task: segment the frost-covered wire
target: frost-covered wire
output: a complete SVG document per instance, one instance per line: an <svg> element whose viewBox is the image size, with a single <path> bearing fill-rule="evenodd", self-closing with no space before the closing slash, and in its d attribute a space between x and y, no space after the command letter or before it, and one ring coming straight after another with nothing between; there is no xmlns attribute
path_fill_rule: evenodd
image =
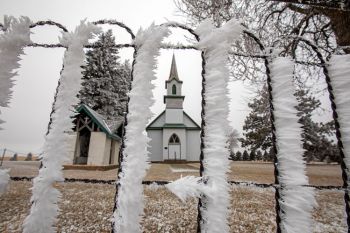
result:
<svg viewBox="0 0 350 233"><path fill-rule="evenodd" d="M343 187L345 190L344 197L347 216L347 221L348 229L350 229L350 218L349 214L350 210L349 204L350 200L349 195L349 181L350 173L349 175L350 161L350 101L349 97L350 83L350 55L333 55L329 62L329 74L331 78L326 80L329 87L332 87L330 91L330 98L332 102L332 108L334 112L339 114L333 114L335 122L337 134L339 152L342 160L341 162L343 182Z"/></svg>
<svg viewBox="0 0 350 233"><path fill-rule="evenodd" d="M164 186L171 191L174 194L182 201L184 202L187 198L192 197L198 197L198 198L203 194L205 193L205 185L201 177L188 176L184 176L179 179L169 183Z"/></svg>
<svg viewBox="0 0 350 233"><path fill-rule="evenodd" d="M197 46L200 50L204 51L204 57L206 62L205 71L205 114L204 119L206 123L204 129L205 133L204 142L205 147L203 151L204 155L203 163L204 165L203 177L205 184L213 193L209 196L205 195L202 201L202 207L200 208L202 220L200 224L201 232L219 233L229 232L229 227L227 223L229 200L229 187L227 181L227 172L229 171L228 160L229 154L226 143L226 128L228 124L228 95L227 84L229 76L227 65L228 52L232 43L239 37L243 29L239 22L231 20L222 27L216 29L210 20L206 20L198 26L194 33L199 35L200 40Z"/></svg>
<svg viewBox="0 0 350 233"><path fill-rule="evenodd" d="M156 79L155 75L156 61L162 41L171 32L165 27L152 25L144 30L139 30L134 41L137 51L136 61L134 67L134 78L132 84L132 88L129 94L130 99L129 104L128 124L126 127L124 157L122 164L122 170L119 174L119 188L116 203L117 207L113 214L113 228L114 232L123 233L129 233L142 232L140 224L144 213L143 192L142 180L146 174L147 169L149 168L148 157L149 152L147 151L149 140L145 131L147 124L152 117L152 113L150 108L154 102L152 91L154 86L151 82Z"/></svg>
<svg viewBox="0 0 350 233"><path fill-rule="evenodd" d="M30 30L29 25L32 23L28 17L20 17L19 19L9 16L5 16L3 28L6 29L4 33L0 35L0 107L8 107L11 98L12 92L12 87L14 86L14 82L13 77L17 75L17 72L13 70L20 68L19 60L21 60L20 55L24 54L23 50L26 45L30 43ZM8 170L0 169L0 194L5 191L9 180ZM0 119L0 125L5 122ZM0 130L2 129L0 126Z"/></svg>
<svg viewBox="0 0 350 233"><path fill-rule="evenodd" d="M39 170L38 176L34 179L33 184L31 201L32 203L30 213L24 221L23 228L23 233L48 233L57 231L54 225L57 219L59 209L58 204L61 194L57 189L53 187L54 182L64 181L63 172L62 173L63 163L67 160L68 152L68 138L65 132L69 131L73 128L72 117L75 113L73 107L79 103L77 96L81 86L81 66L84 65L85 55L83 48L86 43L96 34L100 32L100 28L93 24L82 21L75 31L70 33L64 31L62 36L59 41L68 47L67 51L65 52L63 64L64 68L61 74L60 81L61 84L58 91L51 131L46 137L44 148L44 152L41 158L43 167Z"/></svg>
<svg viewBox="0 0 350 233"><path fill-rule="evenodd" d="M350 100L349 96L350 90L350 55L334 55L330 60L329 72L334 92L336 107L337 105L338 119L340 126L340 130L343 143L344 153L344 162L346 163L346 167L350 169Z"/></svg>
<svg viewBox="0 0 350 233"><path fill-rule="evenodd" d="M9 173L9 169L0 169L0 195L6 191L8 184L8 183L10 179Z"/></svg>
<svg viewBox="0 0 350 233"><path fill-rule="evenodd" d="M277 154L278 180L281 187L278 187L280 196L279 200L281 221L280 225L282 232L292 233L305 232L312 232L312 211L317 204L314 195L314 189L310 187L304 187L310 183L306 174L306 165L303 156L304 150L302 146L301 136L302 132L301 125L298 121L297 111L294 107L298 105L294 92L293 78L294 64L290 58L286 57L278 57L273 59L270 65L271 75L272 96L274 109L275 127Z"/></svg>
<svg viewBox="0 0 350 233"><path fill-rule="evenodd" d="M12 90L14 83L13 77L17 75L17 72L13 70L20 68L19 60L21 60L20 55L24 54L23 50L26 45L30 43L30 30L29 26L31 23L30 19L26 17L15 18L10 16L4 16L4 28L7 30L2 34L0 36L0 107L8 107L9 102L11 98ZM4 122L0 120L0 124Z"/></svg>

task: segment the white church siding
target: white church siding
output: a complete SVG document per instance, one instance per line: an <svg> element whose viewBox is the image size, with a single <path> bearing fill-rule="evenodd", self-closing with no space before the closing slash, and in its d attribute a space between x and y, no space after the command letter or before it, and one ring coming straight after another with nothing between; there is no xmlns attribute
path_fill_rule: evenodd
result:
<svg viewBox="0 0 350 233"><path fill-rule="evenodd" d="M149 150L151 156L150 159L152 161L163 161L163 143L162 130L149 130L148 133L148 137L150 137L152 139L150 143L149 144L150 146L148 150Z"/></svg>
<svg viewBox="0 0 350 233"><path fill-rule="evenodd" d="M198 130L188 130L187 133L187 143L188 147L187 152L187 161L199 161L200 153L200 131Z"/></svg>
<svg viewBox="0 0 350 233"><path fill-rule="evenodd" d="M167 123L178 124L183 124L183 111L182 111L178 109L166 109L166 118L165 122Z"/></svg>
<svg viewBox="0 0 350 233"><path fill-rule="evenodd" d="M183 103L184 99L182 98L172 98L168 96L167 95L166 104L167 109L182 109L183 107Z"/></svg>
<svg viewBox="0 0 350 233"><path fill-rule="evenodd" d="M172 134L176 134L179 137L181 145L181 160L186 160L186 154L187 150L186 141L186 133L185 129L175 129L171 128L171 129L164 128L163 131L163 158L164 160L168 160L169 153L168 155L168 149L164 149L169 147L168 146L169 140L172 135Z"/></svg>

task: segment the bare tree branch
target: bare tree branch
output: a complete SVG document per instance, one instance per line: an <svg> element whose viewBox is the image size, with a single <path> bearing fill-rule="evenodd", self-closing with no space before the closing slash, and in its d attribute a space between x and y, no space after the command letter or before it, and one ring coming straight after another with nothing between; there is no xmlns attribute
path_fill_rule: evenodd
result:
<svg viewBox="0 0 350 233"><path fill-rule="evenodd" d="M307 5L315 7L318 7L329 8L344 11L350 11L350 1L348 0L267 0L270 1L280 2L289 3L300 4Z"/></svg>

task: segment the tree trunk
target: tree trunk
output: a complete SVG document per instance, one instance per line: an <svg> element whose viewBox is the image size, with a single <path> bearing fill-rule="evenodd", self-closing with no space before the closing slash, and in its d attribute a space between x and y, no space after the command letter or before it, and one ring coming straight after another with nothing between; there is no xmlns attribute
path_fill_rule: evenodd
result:
<svg viewBox="0 0 350 233"><path fill-rule="evenodd" d="M323 13L330 19L331 25L336 37L337 45L343 47L345 47L344 50L346 54L350 54L350 11L346 11L334 10L326 9L328 10L323 10Z"/></svg>

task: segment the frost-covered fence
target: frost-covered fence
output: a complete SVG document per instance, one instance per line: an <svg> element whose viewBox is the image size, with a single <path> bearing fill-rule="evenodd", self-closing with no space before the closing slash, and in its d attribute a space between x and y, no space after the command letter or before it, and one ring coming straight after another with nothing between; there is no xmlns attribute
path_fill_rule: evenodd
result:
<svg viewBox="0 0 350 233"><path fill-rule="evenodd" d="M154 103L152 91L154 85L150 82L156 79L155 75L156 61L162 41L169 33L168 27L151 25L148 29L139 31L134 40L134 44L137 50L137 54L133 68L133 75L132 88L129 94L129 102L128 107L129 111L128 124L125 128L125 145L123 159L120 165L123 169L118 175L119 188L116 201L116 208L113 215L113 232L142 232L141 221L143 214L144 203L142 182L149 166L148 159L148 153L147 151L149 139L145 133L145 129L152 116L150 108Z"/></svg>
<svg viewBox="0 0 350 233"><path fill-rule="evenodd" d="M301 125L298 120L296 107L298 103L294 95L295 89L293 84L294 64L290 58L286 57L272 57L272 61L270 65L271 77L271 91L273 102L273 113L275 128L277 156L278 178L278 188L279 194L278 201L280 209L278 214L281 220L280 227L282 232L312 232L312 212L316 204L315 196L313 188L304 186L310 185L306 173L306 165L303 156L304 151L302 144L301 136L302 132Z"/></svg>
<svg viewBox="0 0 350 233"><path fill-rule="evenodd" d="M203 53L204 61L204 75L202 97L202 115L203 119L201 139L202 143L201 165L203 166L201 170L201 178L191 177L184 177L167 185L170 191L176 194L181 200L185 200L188 196L197 197L201 197L198 210L198 232L229 232L229 227L227 223L229 200L229 188L227 180L227 174L229 170L228 150L226 146L227 139L225 133L225 129L228 124L228 109L227 104L229 101L227 95L227 87L229 76L227 65L228 52L231 45L240 35L243 28L237 21L233 20L230 21L220 28L215 28L210 20L206 20L195 31L200 38L197 46Z"/></svg>
<svg viewBox="0 0 350 233"><path fill-rule="evenodd" d="M21 60L20 55L24 54L23 50L26 45L30 42L30 32L29 25L32 23L28 17L22 17L18 19L13 17L9 17L5 16L3 29L7 29L4 34L0 35L0 107L8 107L11 98L12 92L12 88L14 84L13 78L17 73L13 71L20 67L19 61ZM9 180L9 176L8 174L9 170L0 168L0 195L5 191ZM5 122L0 119L0 130L2 129L1 124Z"/></svg>
<svg viewBox="0 0 350 233"><path fill-rule="evenodd" d="M52 127L49 133L46 137L44 148L44 152L41 158L42 164L38 175L34 180L32 189L33 193L31 199L32 204L30 212L24 222L23 231L28 233L35 232L55 232L54 226L58 213L58 203L61 196L60 192L53 186L54 182L63 181L63 165L68 155L67 147L68 147L66 132L71 131L73 124L71 117L74 112L74 108L79 102L77 95L81 87L81 67L84 63L85 58L84 47L93 36L101 31L98 27L90 23L82 22L72 33L64 32L60 42L67 47L67 51L65 52L63 66L65 67L61 73L60 84L57 95L55 107L55 112L52 123ZM46 221L41 221L44 213Z"/></svg>
<svg viewBox="0 0 350 233"><path fill-rule="evenodd" d="M114 20L100 20L84 26L71 34L62 24L51 21L40 21L32 24L28 18L14 19L7 18L4 25L0 25L4 33L0 35L0 57L4 56L0 63L0 103L8 103L12 85L11 79L15 74L11 72L17 67L19 56L25 46L51 48L68 48L65 54L64 67L61 76L61 85L58 89L52 120L52 127L46 142L47 154L43 156L43 166L34 182L31 213L24 224L25 232L53 232L58 210L59 193L51 185L56 181L63 181L61 168L64 157L65 153L63 131L72 126L68 119L73 112L69 112L70 106L75 103L74 96L79 86L79 66L84 60L82 49L96 46L87 42L92 33L98 33L97 27L92 25L106 24L117 25L123 28L130 34L133 41L128 44L117 44L117 48L131 47L135 49L132 73L135 79L131 88L129 105L126 123L125 137L120 157L119 182L117 186L115 221L114 230L132 232L140 232L140 220L143 212L142 193L142 179L147 168L147 138L144 134L144 122L139 122L137 116L140 112L136 100L146 99L148 108L151 103L151 84L146 91L139 90L140 86L145 85L154 78L153 70L155 64L154 57L160 48L171 49L196 49L202 52L202 120L200 168L201 178L184 178L183 183L190 188L187 194L204 197L202 205L198 210L198 232L215 232L215 228L205 221L218 224L220 232L229 231L222 218L216 219L220 214L220 217L227 215L227 182L224 178L227 166L219 162L227 161L222 143L214 139L223 140L223 136L213 138L213 126L222 127L222 118L227 110L224 101L218 105L213 103L222 95L226 80L217 73L226 72L221 66L224 62L220 56L221 65L213 58L222 52L212 50L211 45L224 46L213 31L220 32L222 36L231 31L230 24L225 25L222 30L207 26L200 28L196 31L178 23L168 23L162 26L152 26L148 29L152 32L147 36L147 29L136 36L126 25ZM263 45L257 36L247 30L242 31L259 45L262 54L235 54L239 56L247 56L264 59L270 98L273 146L275 152L276 204L276 212L277 232L295 232L308 231L311 225L310 212L315 203L312 189L308 185L304 170L306 166L301 159L300 141L297 136L300 132L299 126L294 124L295 128L285 126L286 119L295 121L295 113L292 107L295 103L292 96L292 85L288 80L292 75L292 63L284 58L275 58L266 53ZM331 58L330 74L335 78L331 81L325 61L312 43L302 38L300 40L314 49L320 61L319 65L323 68L328 87L336 127L339 150L342 158L341 165L343 173L345 203L349 227L349 203L348 184L349 148L344 144L349 144L349 105L346 93L349 86L348 80L343 78L349 76L349 58L345 56ZM44 25L53 25L63 30L64 34L59 44L42 44L32 43L29 39L29 29ZM166 27L178 27L191 33L198 40L198 45L183 46L162 43L161 39L168 34ZM7 183L9 178L6 172L0 176L0 187ZM278 86L289 84L289 92L278 93ZM140 147L136 150L135 142L127 138L140 138ZM295 156L292 160L284 151L295 150ZM17 47L11 49L10 41L18 39ZM137 190L137 198L129 198L125 196ZM130 173L140 172L135 179L130 180ZM280 71L283 66L290 72L282 75ZM215 197L219 202L209 202L207 197ZM61 142L58 148L53 147L55 139ZM222 156L218 161L214 159L219 150ZM47 221L36 222L43 215ZM74 82L71 89L66 88L69 82ZM289 104L287 110L283 104L287 99ZM214 113L223 113L220 119ZM141 167L134 165L141 161ZM140 79L144 75L148 79ZM187 196L178 195L183 199ZM223 166L217 166L216 161ZM66 97L70 101L63 101ZM138 154L146 156L132 156ZM61 124L62 129L57 130ZM64 115L64 120L59 118ZM214 187L216 182L219 187ZM291 141L291 135L295 136Z"/></svg>
<svg viewBox="0 0 350 233"><path fill-rule="evenodd" d="M229 72L227 66L228 52L232 43L238 39L241 33L242 29L241 25L235 20L231 20L220 28L215 28L210 21L205 21L199 25L196 31L199 36L198 48L204 52L205 64L205 88L204 97L205 105L201 107L205 109L204 122L205 122L204 129L206 133L202 139L204 145L203 156L204 169L202 175L204 184L212 189L211 195L204 195L202 201L202 206L198 209L201 213L202 219L198 224L202 232L228 232L229 230L227 222L229 199L227 176L229 170L228 155L228 151L226 147L227 136L225 134L225 129L228 124L228 106L227 87L229 76Z"/></svg>
<svg viewBox="0 0 350 233"><path fill-rule="evenodd" d="M350 175L349 173L350 163L350 100L349 96L350 84L350 55L334 55L329 62L329 73L332 78L327 80L327 82L329 89L334 89L330 93L330 99L333 100L332 105L332 109L334 109L333 116L335 118L336 128L336 135L338 139L338 146L340 150L340 155L342 159L341 166L342 164L343 172L342 176L344 181L343 186L344 190L345 188L344 199L346 204L347 222L349 229L350 223L350 215L349 217L350 207L349 189L350 183L349 179ZM337 109L337 112L334 111Z"/></svg>

